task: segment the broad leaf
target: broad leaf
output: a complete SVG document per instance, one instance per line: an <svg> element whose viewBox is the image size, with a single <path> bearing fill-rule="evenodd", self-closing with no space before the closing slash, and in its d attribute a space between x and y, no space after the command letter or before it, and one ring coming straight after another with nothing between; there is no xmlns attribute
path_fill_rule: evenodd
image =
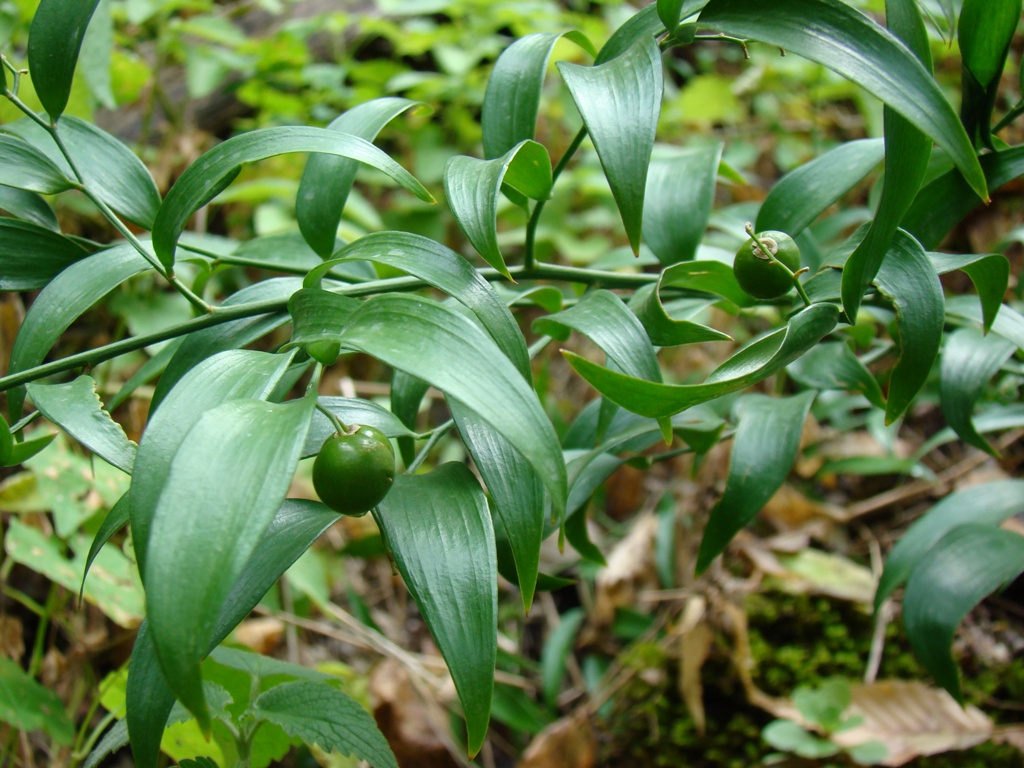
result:
<svg viewBox="0 0 1024 768"><path fill-rule="evenodd" d="M930 253L929 255L938 274L945 274L954 270L961 270L971 279L979 296L982 310L982 326L986 333L992 328L1009 285L1010 264L1007 258L1001 254L956 254Z"/></svg>
<svg viewBox="0 0 1024 768"><path fill-rule="evenodd" d="M60 118L68 102L77 61L89 22L100 0L42 0L33 17L30 29L27 54L33 85L38 96L54 124Z"/></svg>
<svg viewBox="0 0 1024 768"><path fill-rule="evenodd" d="M425 475L400 475L374 515L405 582L413 596L449 668L466 717L469 754L476 755L483 743L489 721L497 646L497 573L494 536L485 496L474 476L464 464L448 463Z"/></svg>
<svg viewBox="0 0 1024 768"><path fill-rule="evenodd" d="M947 422L965 442L990 454L997 455L996 451L977 431L972 420L973 409L983 389L1016 349L1016 345L994 334L983 335L981 331L974 328L961 328L947 336L941 358L939 389L940 405Z"/></svg>
<svg viewBox="0 0 1024 768"><path fill-rule="evenodd" d="M732 340L727 334L710 327L688 320L671 316L661 299L660 289L666 281L671 281L671 267L662 273L657 284L642 287L635 292L630 303L630 307L642 324L652 344L659 346L672 346L711 341ZM678 308L689 314L702 314L710 307L711 301L699 299L689 299L670 303L674 309Z"/></svg>
<svg viewBox="0 0 1024 768"><path fill-rule="evenodd" d="M640 11L632 16L614 32L605 45L601 48L595 61L595 65L600 65L610 61L627 52L639 41L644 38L654 38L664 33L666 29L658 15L658 9L655 3L651 3ZM694 7L687 15L694 13L705 3L688 0L684 5Z"/></svg>
<svg viewBox="0 0 1024 768"><path fill-rule="evenodd" d="M1024 317L1009 305L1001 305L999 312L992 323L991 330L1002 337L1011 341L1020 349L1024 349ZM978 325L983 323L983 314L977 303L972 297L964 296L953 296L947 303L947 312L949 316L968 320Z"/></svg>
<svg viewBox="0 0 1024 768"><path fill-rule="evenodd" d="M860 392L877 408L885 409L885 402L878 382L868 369L856 356L847 343L821 343L787 367L788 373L798 382L807 387L820 390L842 390Z"/></svg>
<svg viewBox="0 0 1024 768"><path fill-rule="evenodd" d="M875 284L882 295L892 302L896 312L896 339L899 351L899 359L890 376L887 398L886 423L890 424L903 414L924 384L938 355L944 320L944 297L941 284L933 266L920 244L901 229L895 234L886 259L875 278Z"/></svg>
<svg viewBox="0 0 1024 768"><path fill-rule="evenodd" d="M205 732L209 730L210 722L198 666L209 650L224 603L288 492L310 421L316 399L309 397L279 405L249 399L226 402L203 413L181 441L168 468L161 468L166 475L152 518L150 537L160 545L149 549L145 565L148 618L162 669L178 698L192 712ZM185 563L189 569L205 575L187 590L181 590L178 576ZM197 497L196 488L205 490Z"/></svg>
<svg viewBox="0 0 1024 768"><path fill-rule="evenodd" d="M130 475L133 469L137 448L134 442L129 440L120 424L114 421L108 411L104 410L96 390L96 381L88 375L81 375L73 381L51 385L35 382L28 384L28 393L34 404L44 416L110 464Z"/></svg>
<svg viewBox="0 0 1024 768"><path fill-rule="evenodd" d="M422 297L400 294L386 294L369 299L349 320L343 332L342 342L344 347L364 352L429 383L475 412L492 426L527 459L542 478L552 498L553 514L559 519L565 506L566 492L565 469L555 432L531 386L484 332L470 320L452 309Z"/></svg>
<svg viewBox="0 0 1024 768"><path fill-rule="evenodd" d="M1002 72L1011 42L1021 18L1022 0L964 0L957 29L957 35L961 53L962 75L962 96L961 117L971 137L977 146L992 149L991 116L999 87L999 77Z"/></svg>
<svg viewBox="0 0 1024 768"><path fill-rule="evenodd" d="M972 523L996 526L1024 510L1024 480L1006 480L975 486L948 495L936 504L908 529L886 558L885 568L878 584L874 601L876 611L895 590L904 584L914 569L945 534L957 526Z"/></svg>
<svg viewBox="0 0 1024 768"><path fill-rule="evenodd" d="M126 492L109 511L100 527L95 534L88 553L86 559L79 591L79 600L81 600L90 568L103 547L115 533L129 523L130 518L128 502L130 494Z"/></svg>
<svg viewBox="0 0 1024 768"><path fill-rule="evenodd" d="M729 312L736 313L738 307L751 306L756 301L740 287L736 280L731 265L711 259L699 259L694 261L679 263L665 269L659 280L660 287L676 287L694 291L710 293L725 299L728 303L724 308Z"/></svg>
<svg viewBox="0 0 1024 768"><path fill-rule="evenodd" d="M318 406L331 412L345 425L357 424L375 427L390 438L411 437L415 435L392 412L373 402L356 398L322 396L318 398ZM318 408L313 417L302 453L303 458L316 455L327 439L336 432L336 428Z"/></svg>
<svg viewBox="0 0 1024 768"><path fill-rule="evenodd" d="M725 548L739 530L748 524L782 485L795 462L803 426L816 393L806 392L790 398L771 398L756 394L745 397L737 404L738 425L733 441L725 492L711 512L701 543L696 562L696 573L701 574Z"/></svg>
<svg viewBox="0 0 1024 768"><path fill-rule="evenodd" d="M397 768L397 761L382 733L378 729L372 715L346 694L322 682L302 680L275 685L253 701L252 710L258 718L277 725L290 735L301 739L307 744L316 745L328 752L338 752L366 761L375 768Z"/></svg>
<svg viewBox="0 0 1024 768"><path fill-rule="evenodd" d="M515 41L501 53L490 74L482 105L481 126L485 159L490 160L500 157L523 141L534 139L544 77L553 48L561 38L570 39L592 55L596 54L586 37L577 32L559 33L539 33L528 35Z"/></svg>
<svg viewBox="0 0 1024 768"><path fill-rule="evenodd" d="M557 710L557 696L561 691L568 658L572 652L581 626L586 618L586 612L581 608L575 608L567 611L559 617L559 621L545 640L541 656L541 683L544 701L552 711Z"/></svg>
<svg viewBox="0 0 1024 768"><path fill-rule="evenodd" d="M880 163L884 155L884 142L880 139L861 139L844 143L787 173L775 184L762 204L757 217L755 230L780 230L795 238L830 206L857 184Z"/></svg>
<svg viewBox="0 0 1024 768"><path fill-rule="evenodd" d="M914 569L908 580L903 602L903 620L912 648L938 683L959 701L962 697L958 672L951 655L951 647L956 628L971 609L986 596L1019 576L1024 569L1024 537L1010 531L979 524L965 524L950 530L928 553Z"/></svg>
<svg viewBox="0 0 1024 768"><path fill-rule="evenodd" d="M88 255L88 251L72 240L41 226L24 221L0 217L0 291L28 291L42 288L68 266Z"/></svg>
<svg viewBox="0 0 1024 768"><path fill-rule="evenodd" d="M288 301L289 313L292 319L292 335L290 343L304 348L309 355L324 365L332 365L339 354L341 335L344 324L360 305L359 300L318 288L302 288L291 295Z"/></svg>
<svg viewBox="0 0 1024 768"><path fill-rule="evenodd" d="M290 499L285 501L263 534L224 604L207 651L212 651L255 606L267 591L298 558L339 516L318 502ZM133 754L138 768L156 768L160 752L160 743L175 697L160 667L148 622L143 622L133 647L127 689L127 719Z"/></svg>
<svg viewBox="0 0 1024 768"><path fill-rule="evenodd" d="M317 153L309 157L301 178L296 199L296 216L302 236L322 259L329 258L334 249L337 231L345 204L360 165L359 161L344 157ZM381 129L397 116L419 103L396 97L385 97L360 104L347 111L329 124L328 129L372 141Z"/></svg>
<svg viewBox="0 0 1024 768"><path fill-rule="evenodd" d="M760 339L739 352L716 369L703 384L693 385L661 384L625 375L600 366L570 352L563 352L575 370L608 399L633 412L654 418L670 416L692 406L745 388L764 379L804 354L835 328L839 312L833 304L812 304L792 317L788 325Z"/></svg>
<svg viewBox="0 0 1024 768"><path fill-rule="evenodd" d="M536 200L545 200L549 196L552 184L552 169L547 149L529 139L516 145L502 156L492 160L482 160L465 156L454 156L449 159L444 172L444 184L448 203L460 227L472 245L487 263L508 279L512 280L498 245L497 230L497 209L502 186L507 185L521 195Z"/></svg>
<svg viewBox="0 0 1024 768"><path fill-rule="evenodd" d="M10 725L17 731L30 732L42 729L57 745L66 746L72 744L75 734L75 728L58 695L35 680L11 659L0 656L0 722Z"/></svg>
<svg viewBox="0 0 1024 768"><path fill-rule="evenodd" d="M206 411L234 399L263 398L269 396L288 365L291 356L239 350L232 350L215 355L200 363L181 379L156 411L151 411L148 424L139 445L130 495L132 538L140 571L145 576L150 531L157 504L167 480L171 463L187 433Z"/></svg>
<svg viewBox="0 0 1024 768"><path fill-rule="evenodd" d="M631 248L635 254L639 254L647 176L660 111L663 86L663 73L660 51L653 37L644 34L627 51L606 63L591 68L559 61L558 67L580 113L596 149L614 198L621 214Z"/></svg>
<svg viewBox="0 0 1024 768"><path fill-rule="evenodd" d="M654 159L650 164L645 190L642 232L645 242L662 264L669 265L679 262L692 260L703 237L714 200L714 192L723 145L717 142L709 146L678 151L670 156Z"/></svg>
<svg viewBox="0 0 1024 768"><path fill-rule="evenodd" d="M297 126L285 126L260 129L228 139L207 152L186 169L168 192L153 224L153 240L156 253L164 267L170 268L174 265L176 244L190 216L223 190L233 179L243 165L286 153L299 152L317 152L345 157L376 168L424 201L435 202L428 191L408 172L382 151L364 139L326 129Z"/></svg>
<svg viewBox="0 0 1024 768"><path fill-rule="evenodd" d="M15 188L51 195L73 188L76 184L65 176L64 172L42 152L20 137L0 134L0 178L0 182Z"/></svg>
<svg viewBox="0 0 1024 768"><path fill-rule="evenodd" d="M48 203L38 194L2 184L0 184L0 209L19 219L56 232L60 232L60 227L54 212Z"/></svg>
<svg viewBox="0 0 1024 768"><path fill-rule="evenodd" d="M988 198L986 184L971 142L957 116L927 69L896 37L862 13L839 0L780 0L774 3L770 14L765 14L760 0L709 0L699 18L700 25L737 37L763 41L821 64L856 83L902 115L946 151L980 198Z"/></svg>

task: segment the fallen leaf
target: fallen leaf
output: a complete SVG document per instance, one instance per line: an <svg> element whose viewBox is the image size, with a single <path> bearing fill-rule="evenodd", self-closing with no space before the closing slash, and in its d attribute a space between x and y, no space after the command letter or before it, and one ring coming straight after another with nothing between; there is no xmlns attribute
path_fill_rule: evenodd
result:
<svg viewBox="0 0 1024 768"><path fill-rule="evenodd" d="M516 764L516 768L592 768L596 765L597 753L595 735L584 711L563 718L551 724L534 738L525 751L521 760Z"/></svg>
<svg viewBox="0 0 1024 768"><path fill-rule="evenodd" d="M595 582L596 592L593 618L598 625L606 625L613 622L616 608L636 605L638 590L657 586L657 580L654 559L654 544L659 525L657 515L647 511L636 518L629 534L615 545L607 559L607 566L598 573Z"/></svg>

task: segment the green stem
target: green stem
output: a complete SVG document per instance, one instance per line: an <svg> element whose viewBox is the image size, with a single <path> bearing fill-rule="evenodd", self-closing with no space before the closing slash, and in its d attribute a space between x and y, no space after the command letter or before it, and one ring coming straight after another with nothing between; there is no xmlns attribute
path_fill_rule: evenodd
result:
<svg viewBox="0 0 1024 768"><path fill-rule="evenodd" d="M1009 110L997 123L992 129L993 134L997 133L1019 117L1022 114L1024 114L1024 99L1022 99Z"/></svg>
<svg viewBox="0 0 1024 768"><path fill-rule="evenodd" d="M745 230L755 242L758 249L765 256L768 261L772 262L783 270L789 275L801 298L805 302L805 306L810 306L812 302L798 277L799 272L807 270L800 270L796 273L789 269L788 266L775 257L774 253L769 249L755 232L752 223L746 222Z"/></svg>
<svg viewBox="0 0 1024 768"><path fill-rule="evenodd" d="M435 429L426 443L406 469L406 474L412 474L416 472L436 445L454 426L454 420L451 419L446 422Z"/></svg>
<svg viewBox="0 0 1024 768"><path fill-rule="evenodd" d="M328 418L332 425L335 429L336 433L346 435L352 434L351 427L345 424L332 412L318 402L315 407L319 411Z"/></svg>
<svg viewBox="0 0 1024 768"><path fill-rule="evenodd" d="M529 271L536 267L535 243L536 233L541 214L546 204L547 200L541 200L536 203L527 224L525 244L524 268ZM587 134L587 128L583 124L554 168L552 174L552 188L568 163L579 147Z"/></svg>

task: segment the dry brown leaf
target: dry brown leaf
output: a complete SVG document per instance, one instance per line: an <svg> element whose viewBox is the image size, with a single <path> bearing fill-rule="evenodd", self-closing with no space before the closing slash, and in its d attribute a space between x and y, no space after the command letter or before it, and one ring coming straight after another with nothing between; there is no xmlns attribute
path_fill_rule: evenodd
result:
<svg viewBox="0 0 1024 768"><path fill-rule="evenodd" d="M597 755L596 739L589 721L584 710L555 721L534 737L515 768L592 768L596 765Z"/></svg>
<svg viewBox="0 0 1024 768"><path fill-rule="evenodd" d="M811 499L789 484L784 484L769 500L759 513L759 517L766 521L779 531L807 530L811 534L819 538L825 538L834 520L841 518L841 514L834 506L820 502Z"/></svg>
<svg viewBox="0 0 1024 768"><path fill-rule="evenodd" d="M706 726L701 670L710 653L715 634L703 620L706 612L706 600L701 596L694 596L687 601L680 623L680 674L679 687L680 693L699 733L704 734Z"/></svg>
<svg viewBox="0 0 1024 768"><path fill-rule="evenodd" d="M18 617L6 615L0 615L0 657L8 658L20 663L25 650L23 638L23 625Z"/></svg>
<svg viewBox="0 0 1024 768"><path fill-rule="evenodd" d="M864 721L857 727L834 736L834 741L842 746L850 747L871 740L881 741L888 748L888 756L880 764L886 766L900 766L916 758L948 751L968 749L992 738L994 726L987 716L974 706L961 707L947 692L916 681L880 681L870 684L853 686L849 714L864 716Z"/></svg>
<svg viewBox="0 0 1024 768"><path fill-rule="evenodd" d="M613 622L616 608L636 605L638 590L656 586L657 582L654 562L654 544L659 524L658 519L654 513L646 512L637 517L629 534L615 545L607 560L607 566L597 574L594 619L597 624L606 625Z"/></svg>
<svg viewBox="0 0 1024 768"><path fill-rule="evenodd" d="M234 639L238 642L254 651L263 655L270 655L280 644L284 636L285 627L284 622L279 619L271 617L246 619L234 630Z"/></svg>

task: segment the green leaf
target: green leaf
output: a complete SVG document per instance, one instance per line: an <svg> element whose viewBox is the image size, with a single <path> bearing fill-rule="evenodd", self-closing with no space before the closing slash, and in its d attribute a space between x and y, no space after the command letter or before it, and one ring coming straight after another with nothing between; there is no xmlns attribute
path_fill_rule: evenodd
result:
<svg viewBox="0 0 1024 768"><path fill-rule="evenodd" d="M97 253L84 260L73 263L51 281L39 294L29 309L14 341L8 373L22 372L42 363L52 347L77 318L112 290L130 277L151 268L148 262L127 243ZM20 414L25 390L18 388L8 393L9 404L12 414Z"/></svg>
<svg viewBox="0 0 1024 768"><path fill-rule="evenodd" d="M92 96L103 108L113 110L118 106L112 88L112 59L111 55L114 43L114 26L110 0L98 4L83 40L79 58L82 68L83 78Z"/></svg>
<svg viewBox="0 0 1024 768"><path fill-rule="evenodd" d="M933 266L920 244L905 232L901 230L896 233L887 256L876 277L875 284L883 296L893 303L896 313L896 338L900 358L890 375L885 423L890 424L903 414L926 381L938 354L944 322L944 297L941 284Z"/></svg>
<svg viewBox="0 0 1024 768"><path fill-rule="evenodd" d="M38 97L54 123L60 118L68 103L74 74L80 49L90 20L100 0L41 0L30 26L27 54L32 81Z"/></svg>
<svg viewBox="0 0 1024 768"><path fill-rule="evenodd" d="M20 137L0 134L0 165L3 169L0 179L3 184L20 189L51 195L73 188L75 184L67 178L60 168L42 152Z"/></svg>
<svg viewBox="0 0 1024 768"><path fill-rule="evenodd" d="M979 197L988 198L986 184L972 145L957 116L927 69L896 37L859 11L838 0L782 0L773 4L771 14L764 14L760 0L710 0L700 15L699 24L733 36L765 42L821 64L856 83L902 115L947 152Z"/></svg>
<svg viewBox="0 0 1024 768"><path fill-rule="evenodd" d="M150 531L157 504L167 480L171 463L186 435L204 412L230 400L268 397L290 363L290 356L232 349L216 355L198 364L182 378L163 401L160 408L151 413L136 456L135 471L130 491L132 538L140 571L145 576Z"/></svg>
<svg viewBox="0 0 1024 768"><path fill-rule="evenodd" d="M72 744L75 734L75 728L57 694L41 685L30 676L14 661L5 657L0 657L0 722L6 723L15 729L27 732L42 730L58 745L65 746Z"/></svg>
<svg viewBox="0 0 1024 768"><path fill-rule="evenodd" d="M353 242L336 253L334 259L309 273L304 284L310 286L319 281L331 264L346 263L356 260L368 260L401 270L448 294L473 311L492 338L528 381L531 377L529 359L525 340L513 315L489 282L477 273L463 257L438 242L417 234L391 231L370 234Z"/></svg>
<svg viewBox="0 0 1024 768"><path fill-rule="evenodd" d="M1007 480L988 483L950 494L937 503L906 531L887 557L883 573L879 580L874 602L876 611L895 590L906 582L912 572L946 533L961 524L972 523L996 526L1024 510L1024 480Z"/></svg>
<svg viewBox="0 0 1024 768"><path fill-rule="evenodd" d="M982 204L982 198L974 192L958 171L954 169L945 173L924 186L901 222L901 226L916 237L925 248L936 248L947 233L971 211ZM1024 174L1024 147L1012 147L1005 150L984 155L979 159L990 190L996 190Z"/></svg>
<svg viewBox="0 0 1024 768"><path fill-rule="evenodd" d="M60 233L60 227L53 209L40 195L0 183L0 210L6 211L13 216L27 222Z"/></svg>
<svg viewBox="0 0 1024 768"><path fill-rule="evenodd" d="M92 377L83 374L71 382L49 385L36 382L28 384L28 393L33 402L46 418L58 426L111 465L130 475L133 469L137 447L126 435L123 429L103 407L96 390L96 382Z"/></svg>
<svg viewBox="0 0 1024 768"><path fill-rule="evenodd" d="M378 729L372 716L359 704L346 694L321 682L303 680L275 685L253 701L252 710L258 718L277 725L290 735L301 739L307 744L315 744L326 751L338 752L366 761L375 768L397 768L398 763L382 733Z"/></svg>
<svg viewBox="0 0 1024 768"><path fill-rule="evenodd" d="M664 270L660 279L660 287L676 287L713 294L726 300L729 304L724 307L727 311L735 313L739 307L752 306L756 301L738 286L731 264L709 259L700 259L695 261L676 264Z"/></svg>
<svg viewBox="0 0 1024 768"><path fill-rule="evenodd" d="M484 155L489 160L501 157L523 141L534 139L544 77L552 51L556 43L564 37L571 40L592 55L597 54L585 36L578 32L558 33L536 33L518 39L502 52L491 71L483 101L481 121Z"/></svg>
<svg viewBox="0 0 1024 768"><path fill-rule="evenodd" d="M220 352L245 346L287 323L291 319L286 310L286 300L303 285L301 279L289 277L263 280L248 286L229 296L219 307L223 308L259 302L280 303L280 311L268 310L267 314L256 315L224 323L189 334L170 360L154 392L153 407L159 405L170 390L187 372L200 362Z"/></svg>
<svg viewBox="0 0 1024 768"><path fill-rule="evenodd" d="M211 726L198 666L207 653L227 597L287 494L310 422L315 399L308 397L281 405L257 400L234 400L205 411L184 436L171 461L152 516L150 537L160 545L149 548L145 566L148 615L160 664L178 698L191 711L205 732ZM183 591L178 577L185 562L189 570L206 575Z"/></svg>
<svg viewBox="0 0 1024 768"><path fill-rule="evenodd" d="M429 299L404 294L387 294L371 298L351 317L343 332L343 346L369 354L392 366L432 384L451 398L470 408L493 427L527 459L542 478L552 498L553 514L557 520L565 509L566 489L565 467L555 432L531 386L478 326L456 311Z"/></svg>
<svg viewBox="0 0 1024 768"><path fill-rule="evenodd" d="M11 456L13 448L13 437L7 420L0 414L0 466L7 466Z"/></svg>
<svg viewBox="0 0 1024 768"><path fill-rule="evenodd" d="M260 129L230 138L207 152L186 169L168 192L153 225L154 248L163 265L169 269L174 265L176 244L192 214L226 187L243 165L279 155L294 152L317 152L349 158L376 168L424 201L435 202L428 191L409 173L382 151L364 139L327 129L298 126L286 126Z"/></svg>
<svg viewBox="0 0 1024 768"><path fill-rule="evenodd" d="M960 702L962 698L958 671L951 655L951 647L956 628L972 607L996 589L1017 577L1024 569L1024 537L1012 532L984 525L972 523L953 528L937 543L914 569L908 580L903 602L904 625L913 650L938 683Z"/></svg>
<svg viewBox="0 0 1024 768"><path fill-rule="evenodd" d="M476 479L464 464L447 463L425 475L400 475L374 514L398 568L448 666L463 706L467 726L469 755L475 755L483 744L490 713L497 645L497 572L494 535L485 497Z"/></svg>
<svg viewBox="0 0 1024 768"><path fill-rule="evenodd" d="M844 143L787 173L775 184L762 204L757 217L756 231L779 230L796 237L822 213L857 184L880 163L884 155L884 143L882 139L862 139Z"/></svg>
<svg viewBox="0 0 1024 768"><path fill-rule="evenodd" d="M130 518L128 502L130 494L126 492L110 510L95 535L86 558L79 591L80 602L84 592L85 584L90 568L103 547L115 533L129 523Z"/></svg>
<svg viewBox="0 0 1024 768"><path fill-rule="evenodd" d="M660 111L663 87L663 73L660 51L652 36L643 35L625 52L604 64L588 67L562 62L557 63L559 70L581 115L595 147L622 218L630 245L635 254L639 253L647 177Z"/></svg>
<svg viewBox="0 0 1024 768"><path fill-rule="evenodd" d="M815 395L813 391L787 398L771 398L757 394L745 396L737 405L738 426L734 437L725 492L712 510L701 542L696 565L696 574L702 573L725 548L739 530L748 524L781 486L788 475L796 458L803 426Z"/></svg>
<svg viewBox="0 0 1024 768"><path fill-rule="evenodd" d="M992 331L1011 341L1020 349L1024 349L1024 317L1009 305L1002 305L992 324ZM983 314L978 305L971 297L963 296L953 296L947 303L947 314L951 317L966 319L981 326L983 319Z"/></svg>
<svg viewBox="0 0 1024 768"><path fill-rule="evenodd" d="M576 641L579 629L586 617L585 611L581 608L574 608L562 614L558 623L545 640L541 655L541 679L544 701L551 710L557 710L557 695L562 689L562 682L567 665L567 659L571 654Z"/></svg>
<svg viewBox="0 0 1024 768"><path fill-rule="evenodd" d="M961 52L963 101L961 107L961 117L969 134L978 146L993 149L991 130L991 116L999 88L999 81L1014 34L1021 18L1022 0L965 0L960 15L957 34Z"/></svg>
<svg viewBox="0 0 1024 768"><path fill-rule="evenodd" d="M449 405L460 434L470 453L487 489L493 510L500 519L511 552L525 612L530 610L538 578L540 550L544 535L544 512L545 500L543 483L528 461L495 429L473 412L453 400Z"/></svg>
<svg viewBox="0 0 1024 768"><path fill-rule="evenodd" d="M20 442L14 443L9 456L6 461L5 466L16 466L23 463L39 453L49 445L56 438L56 433Z"/></svg>
<svg viewBox="0 0 1024 768"><path fill-rule="evenodd" d="M570 352L562 352L577 372L607 398L630 411L653 418L670 416L692 406L745 388L766 378L807 352L836 327L839 311L833 304L814 304L794 315L786 326L760 339L739 352L720 366L702 385L680 385L662 384L628 376L597 365Z"/></svg>
<svg viewBox="0 0 1024 768"><path fill-rule="evenodd" d="M255 606L267 591L315 540L340 517L318 502L290 499L285 501L263 534L224 605L208 648L211 652ZM127 688L127 719L133 754L138 768L156 768L160 752L160 743L175 697L160 667L148 621L140 627L132 653Z"/></svg>
<svg viewBox="0 0 1024 768"><path fill-rule="evenodd" d="M842 301L847 316L854 323L864 293L875 277L901 220L912 203L924 178L931 153L931 142L923 133L889 106L883 108L883 128L885 140L885 170L882 183L882 190L869 231L848 260L842 275ZM931 58L927 32L915 0L886 0L886 18L890 30L905 43L930 72Z"/></svg>
<svg viewBox="0 0 1024 768"><path fill-rule="evenodd" d="M79 173L83 184L89 191L129 221L146 229L151 229L160 203L159 193L149 172L140 159L120 140L96 126L76 117L65 116L59 124L59 134ZM76 174L49 133L31 120L24 119L4 128L23 138L49 157L68 179L77 179Z"/></svg>
<svg viewBox="0 0 1024 768"><path fill-rule="evenodd" d="M856 356L846 343L821 343L791 364L786 370L798 382L807 387L820 390L842 390L860 392L877 408L885 409L885 402L878 382L868 369Z"/></svg>
<svg viewBox="0 0 1024 768"><path fill-rule="evenodd" d="M88 255L87 251L77 243L46 228L28 222L7 218L0 218L0 291L27 291L42 288L68 266Z"/></svg>
<svg viewBox="0 0 1024 768"><path fill-rule="evenodd" d="M318 288L302 288L290 296L287 306L292 319L292 336L289 344L304 347L309 355L325 365L332 365L339 354L341 334L344 324L360 305L359 300Z"/></svg>
<svg viewBox="0 0 1024 768"><path fill-rule="evenodd" d="M653 2L632 16L620 27L613 34L599 52L594 65L600 65L610 61L628 51L640 40L647 37L654 38L663 34L666 30L658 15L658 9ZM687 15L694 13L705 3L688 1L686 5L694 8Z"/></svg>
<svg viewBox="0 0 1024 768"><path fill-rule="evenodd" d="M668 265L693 259L703 238L714 200L715 187L723 144L717 141L709 146L677 151L670 156L651 160L645 190L642 232L645 242L662 264Z"/></svg>
<svg viewBox="0 0 1024 768"><path fill-rule="evenodd" d="M492 160L482 160L465 156L453 156L447 162L444 173L444 186L449 205L457 222L469 241L487 263L508 279L512 279L499 248L497 238L497 212L499 197L503 183L533 200L545 200L549 196L552 184L552 172L550 158L545 147L531 140L526 140L516 145L502 156Z"/></svg>
<svg viewBox="0 0 1024 768"><path fill-rule="evenodd" d="M671 346L712 341L731 340L728 335L715 329L691 321L670 316L661 299L660 289L674 280L674 266L662 271L657 284L642 287L635 292L630 303L630 307L643 326L651 343L657 346ZM683 300L683 304L688 311L702 314L708 307L710 302L703 300ZM693 275L688 269L687 275Z"/></svg>
<svg viewBox="0 0 1024 768"><path fill-rule="evenodd" d="M991 329L1008 288L1010 267L1008 259L1000 254L956 254L930 253L929 255L938 274L942 275L955 270L961 270L971 279L980 298L982 310L982 325L986 333Z"/></svg>
<svg viewBox="0 0 1024 768"><path fill-rule="evenodd" d="M344 424L357 424L375 427L389 437L410 437L414 435L393 413L371 401L354 398L322 396L318 398L318 405L332 413ZM314 415L307 437L307 441L302 453L303 458L315 455L319 451L326 439L338 430L318 408Z"/></svg>
<svg viewBox="0 0 1024 768"><path fill-rule="evenodd" d="M345 204L359 167L359 162L350 158L317 153L309 157L302 175L296 199L296 216L302 236L322 259L330 258L335 246L337 231ZM384 97L357 105L327 125L328 130L349 134L372 142L380 130L396 117L421 103L398 97Z"/></svg>
<svg viewBox="0 0 1024 768"><path fill-rule="evenodd" d="M994 334L986 335L974 328L961 328L948 335L942 353L940 369L939 395L941 408L947 422L965 442L997 457L999 453L978 433L972 421L974 406L988 382L1016 350L1016 345Z"/></svg>

